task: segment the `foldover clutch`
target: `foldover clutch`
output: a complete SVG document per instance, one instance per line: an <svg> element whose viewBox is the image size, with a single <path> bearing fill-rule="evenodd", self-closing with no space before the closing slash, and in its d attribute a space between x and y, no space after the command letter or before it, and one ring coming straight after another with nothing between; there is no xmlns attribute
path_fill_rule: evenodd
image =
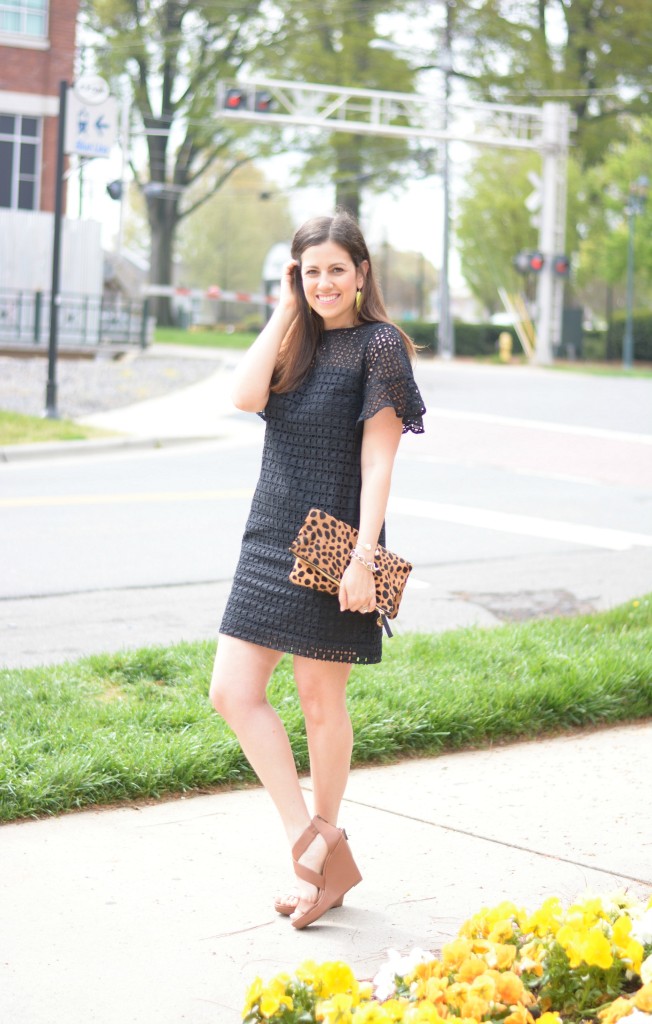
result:
<svg viewBox="0 0 652 1024"><path fill-rule="evenodd" d="M352 549L357 545L358 531L350 525L319 509L312 507L289 549L295 559L289 578L292 583L334 596L338 594L343 574L350 562ZM387 620L397 616L405 585L413 566L409 562L378 544L374 558L378 571L374 573L376 596L376 609L379 613L378 626L385 626L388 636L392 635Z"/></svg>

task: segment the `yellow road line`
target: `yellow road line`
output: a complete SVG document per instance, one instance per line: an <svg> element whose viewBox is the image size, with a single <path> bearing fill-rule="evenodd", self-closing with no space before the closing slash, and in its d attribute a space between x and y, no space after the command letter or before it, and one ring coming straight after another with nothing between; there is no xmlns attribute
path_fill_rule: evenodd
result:
<svg viewBox="0 0 652 1024"><path fill-rule="evenodd" d="M151 492L115 494L43 496L21 497L0 499L0 507L40 507L98 505L110 504L180 502L225 500L251 497L253 492L251 488L240 488L238 489L207 490L180 492Z"/></svg>

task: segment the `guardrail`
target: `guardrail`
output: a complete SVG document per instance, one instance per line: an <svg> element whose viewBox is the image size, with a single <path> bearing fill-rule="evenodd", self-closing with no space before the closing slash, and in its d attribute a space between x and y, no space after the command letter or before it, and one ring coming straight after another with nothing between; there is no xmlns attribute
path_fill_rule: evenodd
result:
<svg viewBox="0 0 652 1024"><path fill-rule="evenodd" d="M148 300L130 301L122 299L63 293L59 309L59 344L72 346L127 345L146 347L148 343ZM34 292L0 288L0 343L24 346L47 346L49 338L50 296L47 292Z"/></svg>

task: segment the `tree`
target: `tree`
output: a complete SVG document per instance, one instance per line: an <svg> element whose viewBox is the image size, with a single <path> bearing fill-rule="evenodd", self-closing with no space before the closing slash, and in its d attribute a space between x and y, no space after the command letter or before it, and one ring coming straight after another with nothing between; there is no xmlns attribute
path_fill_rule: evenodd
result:
<svg viewBox="0 0 652 1024"><path fill-rule="evenodd" d="M519 151L484 151L474 162L465 182L463 193L458 201L459 215L455 223L463 274L473 293L492 314L500 307L498 288L503 287L509 292L523 289L523 278L514 270L513 259L519 250L537 249L538 231L532 224L524 200L532 189L527 172L540 171L540 160L536 154ZM578 187L582 175L576 161L570 159L567 213L566 252L574 252L578 246L578 225L582 222L585 200Z"/></svg>
<svg viewBox="0 0 652 1024"><path fill-rule="evenodd" d="M273 244L290 240L293 233L293 224L286 196L274 193L261 171L251 163L234 172L221 190L212 196L198 212L187 219L181 229L179 251L183 267L185 285L204 287L217 283L222 289L249 292L261 291L262 268L265 255Z"/></svg>
<svg viewBox="0 0 652 1024"><path fill-rule="evenodd" d="M457 0L456 22L464 40L465 65L475 79L474 93L494 102L540 105L545 99L568 100L578 124L576 139L584 166L599 162L607 146L627 133L627 117L649 111L650 53L652 46L652 5L635 0L518 0Z"/></svg>
<svg viewBox="0 0 652 1024"><path fill-rule="evenodd" d="M285 32L272 51L260 51L258 69L287 79L302 80L352 87L409 92L414 89L415 74L406 59L394 53L372 48L371 43L378 38L377 19L383 12L394 11L401 5L389 0L330 0L318 5L307 3L303 0L288 0L283 6ZM422 174L427 156L404 140L344 133L319 135L304 130L293 137L292 147L305 153L307 157L300 178L301 182L332 181L336 188L335 202L359 217L362 188L381 189L404 184L410 173L420 164Z"/></svg>
<svg viewBox="0 0 652 1024"><path fill-rule="evenodd" d="M245 144L242 130L223 125L215 117L216 80L222 75L233 75L255 48L268 44L270 37L260 0L245 0L237 7L200 0L85 0L83 11L85 28L96 33L97 68L112 81L118 94L125 78L133 105L136 138L145 135L147 175L141 175L133 165L134 176L146 200L151 239L150 281L163 285L171 283L173 246L178 223L197 209L257 150L250 140ZM158 303L159 321L170 322L169 303ZM206 189L189 200L189 189L201 179Z"/></svg>

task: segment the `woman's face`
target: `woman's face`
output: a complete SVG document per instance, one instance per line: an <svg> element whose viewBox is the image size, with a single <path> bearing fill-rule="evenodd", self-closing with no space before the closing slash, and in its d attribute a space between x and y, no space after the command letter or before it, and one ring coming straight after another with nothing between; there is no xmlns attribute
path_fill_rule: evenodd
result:
<svg viewBox="0 0 652 1024"><path fill-rule="evenodd" d="M357 268L348 252L341 246L331 241L327 241L318 245L308 247L302 254L300 263L302 284L307 301L311 308L323 318L325 329L331 329L352 326L356 318L355 303L356 291L362 287L368 264L364 261L361 268Z"/></svg>

